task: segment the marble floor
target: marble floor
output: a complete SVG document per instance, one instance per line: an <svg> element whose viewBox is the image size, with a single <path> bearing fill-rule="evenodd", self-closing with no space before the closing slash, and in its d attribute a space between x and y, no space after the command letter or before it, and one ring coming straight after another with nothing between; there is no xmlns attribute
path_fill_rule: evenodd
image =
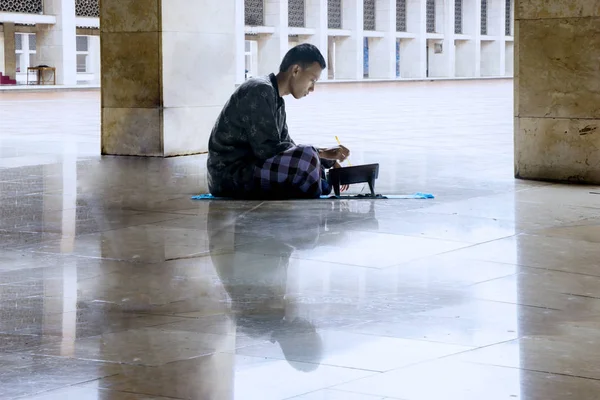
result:
<svg viewBox="0 0 600 400"><path fill-rule="evenodd" d="M352 163L378 162L382 165L377 191L387 194L434 193L434 200L388 200L248 202L193 202L189 196L206 191L205 156L163 159L99 157L99 92L0 93L0 398L48 400L184 399L205 400L513 400L598 400L600 388L600 188L517 181L512 178L512 81L461 82L344 85L321 85L313 95L300 101L288 101L290 131L297 142L324 145L335 144L335 135L352 150ZM353 193L366 190L358 184Z"/></svg>

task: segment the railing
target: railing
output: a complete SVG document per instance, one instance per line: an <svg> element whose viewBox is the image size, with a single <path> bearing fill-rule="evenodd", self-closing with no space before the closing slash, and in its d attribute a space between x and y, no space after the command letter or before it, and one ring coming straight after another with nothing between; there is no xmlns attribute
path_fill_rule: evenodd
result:
<svg viewBox="0 0 600 400"><path fill-rule="evenodd" d="M100 14L99 7L99 0L76 0L76 16L81 17L94 17L99 18Z"/></svg>
<svg viewBox="0 0 600 400"><path fill-rule="evenodd" d="M0 0L0 12L26 13L31 14L43 14L43 4L42 0Z"/></svg>
<svg viewBox="0 0 600 400"><path fill-rule="evenodd" d="M264 26L264 0L245 0L245 25L252 26Z"/></svg>

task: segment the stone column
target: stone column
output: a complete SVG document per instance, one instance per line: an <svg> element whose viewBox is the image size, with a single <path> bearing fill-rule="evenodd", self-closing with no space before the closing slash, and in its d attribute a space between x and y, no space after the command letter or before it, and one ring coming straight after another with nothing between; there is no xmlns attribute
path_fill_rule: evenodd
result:
<svg viewBox="0 0 600 400"><path fill-rule="evenodd" d="M7 23L3 23L4 31L4 69L3 74L10 77L12 79L16 79L16 53L15 34L16 32L14 23Z"/></svg>
<svg viewBox="0 0 600 400"><path fill-rule="evenodd" d="M89 63L90 69L94 76L92 81L89 83L96 85L100 85L101 67L101 58L100 41L100 37L96 35L88 36L89 40L89 53L90 61Z"/></svg>
<svg viewBox="0 0 600 400"><path fill-rule="evenodd" d="M363 33L363 15L364 5L363 0L342 0L342 28L351 32L350 37L343 38L336 43L336 79L360 80L363 79L364 54Z"/></svg>
<svg viewBox="0 0 600 400"><path fill-rule="evenodd" d="M258 42L258 52L259 64L258 69L259 75L266 75L273 72L275 73L279 71L279 67L283 58L289 49L288 7L288 0L265 0L264 7L264 13L265 25L275 29L274 33L261 36Z"/></svg>
<svg viewBox="0 0 600 400"><path fill-rule="evenodd" d="M328 17L327 0L306 0L306 27L315 30L315 34L309 37L308 42L318 47L327 62L328 56ZM321 80L328 80L328 71L326 68L321 75Z"/></svg>
<svg viewBox="0 0 600 400"><path fill-rule="evenodd" d="M516 13L515 40L515 109L516 113L515 136L515 174L517 178L600 184L600 87L598 80L600 73L600 10L596 1L582 0L517 0L515 6Z"/></svg>
<svg viewBox="0 0 600 400"><path fill-rule="evenodd" d="M427 64L427 57L426 48L427 44L426 33L426 4L425 0L407 0L407 31L416 35L417 38L401 40L400 49L400 69L401 77L406 78L423 78L426 76Z"/></svg>
<svg viewBox="0 0 600 400"><path fill-rule="evenodd" d="M474 77L481 77L481 54L482 44L481 37L482 39L481 30L481 21L482 23L481 14L481 0L475 0L475 7L474 11L473 20L475 24L475 31L474 35L476 44L475 47L475 73Z"/></svg>
<svg viewBox="0 0 600 400"><path fill-rule="evenodd" d="M210 0L185 1L163 0L101 0L102 102L102 154L146 156L171 156L193 154L207 151L208 136L220 110L235 88L236 72L236 3Z"/></svg>
<svg viewBox="0 0 600 400"><path fill-rule="evenodd" d="M56 24L52 25L38 25L36 37L37 46L36 53L36 57L38 64L51 66L56 68L56 82L60 85L76 85L77 81L76 50L76 27L75 4L74 0L44 0L44 13L48 15L52 15L56 16Z"/></svg>
<svg viewBox="0 0 600 400"><path fill-rule="evenodd" d="M375 8L376 12L376 30L384 32L384 38L375 38L370 40L370 52L369 57L370 65L370 78L381 79L396 79L396 0L376 0Z"/></svg>
<svg viewBox="0 0 600 400"><path fill-rule="evenodd" d="M444 50L446 69L446 76L451 77L455 77L456 63L455 32L455 0L445 0L444 5L444 15L445 19L444 22L445 26L444 31Z"/></svg>

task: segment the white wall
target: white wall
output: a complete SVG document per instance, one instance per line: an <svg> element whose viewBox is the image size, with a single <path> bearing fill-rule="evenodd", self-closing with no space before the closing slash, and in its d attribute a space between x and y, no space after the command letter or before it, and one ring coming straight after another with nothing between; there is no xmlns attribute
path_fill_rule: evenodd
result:
<svg viewBox="0 0 600 400"><path fill-rule="evenodd" d="M457 40L455 47L456 51L455 62L455 73L457 77L471 77L475 75L476 71L475 54L476 54L477 42L474 40Z"/></svg>
<svg viewBox="0 0 600 400"><path fill-rule="evenodd" d="M448 55L450 50L446 46L443 40L428 40L428 53L429 57L428 61L429 77L449 77L448 64ZM442 53L435 53L435 45L439 43L443 45L443 49Z"/></svg>
<svg viewBox="0 0 600 400"><path fill-rule="evenodd" d="M501 63L501 52L500 45L504 46L504 43L499 41L481 41L481 77L493 77L504 76L504 70L505 65Z"/></svg>
<svg viewBox="0 0 600 400"><path fill-rule="evenodd" d="M506 46L505 70L505 76L509 76L509 77L514 75L514 43L512 42L506 42L505 46Z"/></svg>

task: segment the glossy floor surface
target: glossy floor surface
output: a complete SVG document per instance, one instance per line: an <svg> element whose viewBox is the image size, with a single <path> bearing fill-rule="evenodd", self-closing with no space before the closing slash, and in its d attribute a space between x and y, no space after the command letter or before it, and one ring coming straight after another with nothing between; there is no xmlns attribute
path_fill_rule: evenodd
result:
<svg viewBox="0 0 600 400"><path fill-rule="evenodd" d="M289 128L297 143L335 145L334 134L352 150L352 163L380 162L379 192L387 194L434 193L435 200L389 200L246 202L193 202L189 196L206 191L205 156L164 159L99 157L99 92L0 93L0 399L50 399L347 400L399 399L404 400L597 400L600 396L600 201L599 188L516 181L512 178L512 81L321 85L316 93L300 101L288 100Z"/></svg>

